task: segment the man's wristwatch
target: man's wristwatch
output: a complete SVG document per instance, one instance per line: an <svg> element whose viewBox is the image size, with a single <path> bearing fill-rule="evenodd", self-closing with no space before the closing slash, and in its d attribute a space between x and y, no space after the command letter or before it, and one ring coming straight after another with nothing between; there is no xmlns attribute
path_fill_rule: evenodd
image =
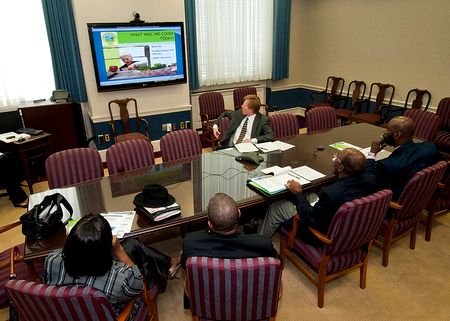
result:
<svg viewBox="0 0 450 321"><path fill-rule="evenodd" d="M371 157L375 157L375 153L371 152L368 152L368 156Z"/></svg>

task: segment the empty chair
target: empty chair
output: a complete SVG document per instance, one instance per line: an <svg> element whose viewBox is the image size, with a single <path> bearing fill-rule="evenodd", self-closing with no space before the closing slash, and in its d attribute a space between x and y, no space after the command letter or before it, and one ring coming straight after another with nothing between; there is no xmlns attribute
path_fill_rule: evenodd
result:
<svg viewBox="0 0 450 321"><path fill-rule="evenodd" d="M141 139L150 140L148 131L149 129L148 122L143 118L138 115L137 101L133 98L128 98L124 99L118 99L110 101L108 105L110 116L110 124L112 132L116 142L121 142L126 140L135 139ZM122 128L122 133L121 135L117 127L113 116L112 107L113 103L119 107L120 121ZM129 102L133 102L135 111L135 122L130 121L130 115L127 107ZM135 126L131 126L133 122Z"/></svg>
<svg viewBox="0 0 450 321"><path fill-rule="evenodd" d="M104 176L104 172L100 155L97 150L90 148L76 148L58 152L51 155L46 160L45 165L49 188L51 189L69 186L86 181L100 178Z"/></svg>
<svg viewBox="0 0 450 321"><path fill-rule="evenodd" d="M413 119L416 125L416 130L415 128L414 136L423 140L433 141L435 137L440 124L440 119L436 114L418 109L407 109L404 115Z"/></svg>
<svg viewBox="0 0 450 321"><path fill-rule="evenodd" d="M360 268L360 288L365 289L368 263L368 256L374 239L386 213L392 196L392 191L386 189L365 197L347 202L340 206L333 219L326 236L312 228L308 228L323 244L323 246L311 245L302 241L301 236L297 236L298 223L301 217L297 214L294 218L293 228L289 231L285 226L281 228L280 255L283 263L286 257L290 259L296 267L304 273L307 278L311 280L318 290L318 305L321 309L324 305L324 288L326 283L356 269ZM313 268L315 274L310 272L309 265Z"/></svg>
<svg viewBox="0 0 450 321"><path fill-rule="evenodd" d="M145 292L142 297L127 303L118 317L116 315L111 304L105 295L101 291L94 288L83 286L49 286L24 280L11 280L6 283L5 288L8 295L11 299L12 303L19 315L20 320L25 321L39 321L43 320L52 321L70 320L77 321L93 320L100 321L127 320L131 312L134 303L139 304L138 312L133 320L158 320L156 305L153 301L157 293L156 287L150 292Z"/></svg>
<svg viewBox="0 0 450 321"><path fill-rule="evenodd" d="M347 122L352 115L354 114L358 107L361 103L364 97L366 89L366 83L363 81L354 80L348 85L347 95L345 101L344 108L336 108L336 116L344 122Z"/></svg>
<svg viewBox="0 0 450 321"><path fill-rule="evenodd" d="M409 181L404 188L397 202L391 204L392 210L384 220L378 232L378 238L374 240L376 245L382 248L382 266L388 266L390 246L394 242L410 232L410 250L415 248L417 230L421 212L429 201L444 173L447 163L443 161L441 161L416 173Z"/></svg>
<svg viewBox="0 0 450 321"><path fill-rule="evenodd" d="M281 264L280 259L265 257L238 259L225 259L201 257L189 257L186 264L186 292L189 296L191 312L194 320L274 320L277 312L281 283Z"/></svg>
<svg viewBox="0 0 450 321"><path fill-rule="evenodd" d="M160 145L162 156L163 162L173 161L190 157L201 154L202 152L202 148L200 138L198 134L193 130L189 129L180 130L171 132L163 136L160 141Z"/></svg>
<svg viewBox="0 0 450 321"><path fill-rule="evenodd" d="M367 108L370 109L370 100L373 94L378 90L375 101L375 104L373 112L357 113L353 114L350 118L350 120L358 123L362 122L371 124L378 125L386 121L386 117L388 113L389 109L391 105L395 90L394 86L390 84L376 83L372 83L370 88L369 95L368 99L364 100L367 104Z"/></svg>
<svg viewBox="0 0 450 321"><path fill-rule="evenodd" d="M275 134L276 139L287 137L299 134L299 123L296 115L288 113L280 113L276 114L272 114L269 118L270 122L270 126Z"/></svg>
<svg viewBox="0 0 450 321"><path fill-rule="evenodd" d="M308 132L321 131L331 129L337 126L337 118L335 109L333 107L325 106L318 106L320 107L315 107L309 110L306 114L306 118L307 130Z"/></svg>
<svg viewBox="0 0 450 321"><path fill-rule="evenodd" d="M234 109L236 110L240 108L243 102L243 98L248 95L253 94L253 95L257 95L257 91L255 87L238 87L240 88L235 88L233 91L233 95Z"/></svg>
<svg viewBox="0 0 450 321"><path fill-rule="evenodd" d="M213 150L217 142L217 140L213 133L213 128L214 120L218 118L225 110L225 106L223 97L221 93L217 92L207 92L199 95L199 104L200 114L202 125L202 137L211 144Z"/></svg>
<svg viewBox="0 0 450 321"><path fill-rule="evenodd" d="M316 92L312 92L310 96L311 100L309 107L310 108L314 107L318 103L322 105L325 104L332 106L337 107L341 98L344 85L345 81L342 77L328 76L325 89L322 91ZM322 96L319 98L314 99L315 95L316 96Z"/></svg>
<svg viewBox="0 0 450 321"><path fill-rule="evenodd" d="M436 134L435 141L436 145L441 152L450 153L450 97L447 97L440 100L436 113L441 120L441 124Z"/></svg>
<svg viewBox="0 0 450 321"><path fill-rule="evenodd" d="M403 114L407 111L410 105L410 109L416 110L421 110L426 111L429 106L431 99L431 93L427 90L422 90L417 88L415 89L411 89L407 94L405 101L404 107L392 106L390 107L387 116L388 119Z"/></svg>
<svg viewBox="0 0 450 321"><path fill-rule="evenodd" d="M154 155L152 145L148 140L136 139L134 140L129 140L115 144L108 148L106 152L106 158L108 170L110 175L150 166L154 165Z"/></svg>

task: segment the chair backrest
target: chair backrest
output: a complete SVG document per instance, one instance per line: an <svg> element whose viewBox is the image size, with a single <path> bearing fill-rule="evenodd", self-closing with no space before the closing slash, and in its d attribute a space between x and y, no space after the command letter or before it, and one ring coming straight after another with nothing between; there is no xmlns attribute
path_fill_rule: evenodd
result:
<svg viewBox="0 0 450 321"><path fill-rule="evenodd" d="M310 109L306 114L307 131L309 132L325 130L333 128L337 126L337 117L335 109L333 107L325 106L315 107Z"/></svg>
<svg viewBox="0 0 450 321"><path fill-rule="evenodd" d="M336 96L340 97L342 94L343 89L345 81L342 77L330 76L327 79L326 89L327 93L329 88L330 92L330 97L329 95L327 99L328 99L327 103L330 103L332 106L333 100Z"/></svg>
<svg viewBox="0 0 450 321"><path fill-rule="evenodd" d="M108 103L108 105L110 116L110 122L114 123L114 119L113 115L112 106L114 104L116 104L119 108L120 117L123 130L123 133L129 133L131 132L130 127L130 118L128 110L128 104L130 101L134 103L136 120L136 127L139 132L139 125L138 118L139 118L138 114L137 103L136 99L132 98L127 98L125 99L119 99L113 100Z"/></svg>
<svg viewBox="0 0 450 321"><path fill-rule="evenodd" d="M441 125L440 129L446 130L450 130L450 97L446 97L446 98L441 99L438 105L436 113L439 117L441 120Z"/></svg>
<svg viewBox="0 0 450 321"><path fill-rule="evenodd" d="M74 320L82 321L86 320L111 321L116 320L116 315L109 301L101 291L90 287L80 286L63 286L59 287L36 283L23 280L11 280L6 283L5 287L6 291L19 315L19 318L24 321L38 321L45 320L49 321Z"/></svg>
<svg viewBox="0 0 450 321"><path fill-rule="evenodd" d="M411 89L408 93L405 102L404 108L406 111L406 109L410 103L411 105L411 109L422 109L422 106L424 111L426 111L429 106L431 99L431 93L427 90L422 90L417 88L415 89ZM414 98L414 99L411 104L409 99L411 99ZM425 104L425 106L423 106L424 102L424 99L426 99Z"/></svg>
<svg viewBox="0 0 450 321"><path fill-rule="evenodd" d="M407 109L404 115L414 120L416 127L415 131L414 136L424 140L433 141L436 135L436 133L439 127L441 122L439 118L436 114L426 111L418 109Z"/></svg>
<svg viewBox="0 0 450 321"><path fill-rule="evenodd" d="M45 163L46 172L49 186L50 189L64 187L91 180L103 177L104 175L102 163L100 155L97 150L90 148L76 148L58 152L53 154L48 157Z"/></svg>
<svg viewBox="0 0 450 321"><path fill-rule="evenodd" d="M190 157L193 156L198 155L202 153L202 148L200 138L198 134L194 130L188 129L184 129L171 132L163 136L160 141L160 145L162 156L163 162L172 161Z"/></svg>
<svg viewBox="0 0 450 321"><path fill-rule="evenodd" d="M224 99L222 94L218 92L207 92L199 95L199 103L200 115L207 114L209 120L217 119L219 115L223 113L225 109Z"/></svg>
<svg viewBox="0 0 450 321"><path fill-rule="evenodd" d="M378 90L377 95L375 101L375 106L374 113L376 114L380 114L382 105L386 105L390 106L391 105L395 90L395 86L391 85L392 84L376 83L372 83L370 88L369 95L369 103L373 93L377 90Z"/></svg>
<svg viewBox="0 0 450 321"><path fill-rule="evenodd" d="M198 316L203 320L266 320L275 316L277 312L280 287L281 283L281 263L279 259L266 257L235 259L225 259L201 257L192 257L187 259L186 270L186 286L189 296L191 309L193 316Z"/></svg>
<svg viewBox="0 0 450 321"><path fill-rule="evenodd" d="M386 189L368 196L360 198L347 202L340 206L331 223L327 235L334 242L330 245L325 245L325 253L331 255L339 253L344 253L368 244L376 235L382 223L388 208L392 195L392 190Z"/></svg>
<svg viewBox="0 0 450 321"><path fill-rule="evenodd" d="M227 117L222 117L218 122L218 126L220 134L220 136L219 138L221 139L223 135L229 126L230 122L231 122L231 118Z"/></svg>
<svg viewBox="0 0 450 321"><path fill-rule="evenodd" d="M270 122L270 126L275 134L276 139L287 137L299 134L299 123L296 115L288 113L280 113L276 114L271 114L269 118Z"/></svg>
<svg viewBox="0 0 450 321"><path fill-rule="evenodd" d="M108 170L110 175L122 172L124 172L149 166L151 166L155 163L153 149L150 141L139 139L117 143L108 148L106 152L106 158Z"/></svg>
<svg viewBox="0 0 450 321"><path fill-rule="evenodd" d="M236 110L240 108L243 102L243 98L248 95L253 94L253 95L257 95L257 91L255 87L238 87L240 88L235 88L233 91L233 95L234 109Z"/></svg>
<svg viewBox="0 0 450 321"><path fill-rule="evenodd" d="M436 189L437 185L441 179L447 166L447 162L441 161L416 173L408 182L403 189L401 194L397 202L403 207L398 210L394 210L393 215L394 219L403 219L415 216L421 213L431 198Z"/></svg>
<svg viewBox="0 0 450 321"><path fill-rule="evenodd" d="M349 102L351 103L350 105L350 109L354 109L356 108L356 104L361 101L364 97L366 89L366 83L363 81L362 81L355 80L351 81L348 87L347 94L347 98L345 102L345 107L347 107Z"/></svg>

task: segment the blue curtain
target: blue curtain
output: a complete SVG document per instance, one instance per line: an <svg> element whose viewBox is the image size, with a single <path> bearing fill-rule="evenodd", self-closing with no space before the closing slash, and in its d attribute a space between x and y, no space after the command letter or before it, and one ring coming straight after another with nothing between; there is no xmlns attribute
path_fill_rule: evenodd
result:
<svg viewBox="0 0 450 321"><path fill-rule="evenodd" d="M43 11L48 35L54 73L55 82L57 89L68 89L74 101L79 102L83 102L87 101L87 96L79 49L74 20L71 0L42 0Z"/></svg>
<svg viewBox="0 0 450 321"><path fill-rule="evenodd" d="M273 22L274 26L273 35L273 47L272 70L272 80L277 80L289 77L289 58L290 36L291 4L291 0L274 0L274 17Z"/></svg>
<svg viewBox="0 0 450 321"><path fill-rule="evenodd" d="M195 4L195 0L185 0L185 7L186 27L187 47L189 83L189 88L192 90L199 88L198 71L197 51L196 40L196 25Z"/></svg>

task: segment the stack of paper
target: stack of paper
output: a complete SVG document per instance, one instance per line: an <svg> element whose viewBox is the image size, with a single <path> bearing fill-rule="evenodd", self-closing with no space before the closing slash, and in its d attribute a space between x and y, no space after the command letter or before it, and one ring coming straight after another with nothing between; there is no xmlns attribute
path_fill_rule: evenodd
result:
<svg viewBox="0 0 450 321"><path fill-rule="evenodd" d="M164 220L177 215L181 214L181 210L180 206L176 203L166 207L159 207L155 208L145 207L143 208L144 212L151 220L156 222Z"/></svg>
<svg viewBox="0 0 450 321"><path fill-rule="evenodd" d="M112 234L117 236L118 238L122 238L125 233L130 233L135 214L135 211L124 211L122 212L115 212L101 213L102 216L107 220L110 225L112 230Z"/></svg>

